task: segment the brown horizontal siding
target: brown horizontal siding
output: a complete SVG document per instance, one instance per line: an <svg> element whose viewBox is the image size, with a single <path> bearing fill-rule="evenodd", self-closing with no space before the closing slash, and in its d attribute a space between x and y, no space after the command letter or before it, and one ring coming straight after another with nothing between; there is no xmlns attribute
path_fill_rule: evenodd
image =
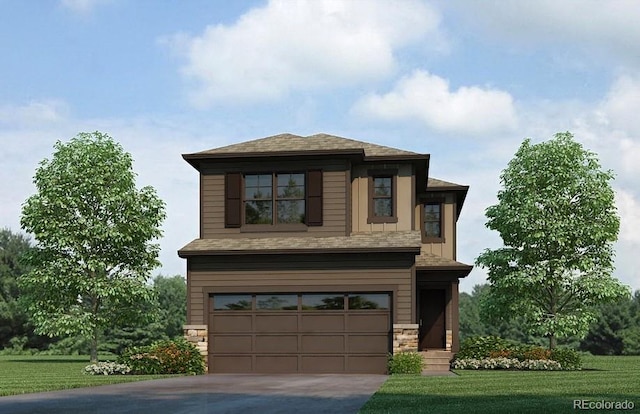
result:
<svg viewBox="0 0 640 414"><path fill-rule="evenodd" d="M322 292L324 287L331 291L356 292L363 290L362 287L366 287L365 291L375 291L377 287L385 291L391 286L395 292L394 313L394 322L399 323L411 323L411 269L363 269L361 270L332 270L296 271L287 270L279 271L189 271L191 308L189 324L207 324L203 302L210 293L220 289L225 292L243 292L254 293L256 288L271 290L274 294L287 288L286 292L294 289L299 292L306 292L313 291Z"/></svg>

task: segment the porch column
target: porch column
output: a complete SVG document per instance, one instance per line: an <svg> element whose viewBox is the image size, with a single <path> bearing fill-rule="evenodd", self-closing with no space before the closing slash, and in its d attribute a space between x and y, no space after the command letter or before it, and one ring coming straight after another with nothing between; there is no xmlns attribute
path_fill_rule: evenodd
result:
<svg viewBox="0 0 640 414"><path fill-rule="evenodd" d="M452 307L451 328L451 346L450 350L453 352L459 352L459 279L451 282L451 288L452 296L451 301ZM447 343L449 343L449 331L447 331Z"/></svg>

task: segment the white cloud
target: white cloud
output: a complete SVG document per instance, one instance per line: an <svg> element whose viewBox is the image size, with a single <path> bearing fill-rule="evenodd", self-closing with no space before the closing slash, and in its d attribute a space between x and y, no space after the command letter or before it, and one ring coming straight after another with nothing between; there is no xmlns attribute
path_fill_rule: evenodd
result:
<svg viewBox="0 0 640 414"><path fill-rule="evenodd" d="M640 228L640 202L637 197L637 196L630 192L622 189L616 189L616 205L618 208L618 212L621 218L621 224L619 236L619 240L622 242L628 242L640 245L640 232L638 231Z"/></svg>
<svg viewBox="0 0 640 414"><path fill-rule="evenodd" d="M604 117L604 122L610 127L616 129L625 131L636 136L640 136L640 124L638 121L638 116L640 109L640 77L634 77L626 75L621 75L613 83L607 96L601 104L601 110Z"/></svg>
<svg viewBox="0 0 640 414"><path fill-rule="evenodd" d="M400 79L391 92L384 94L371 94L361 99L353 108L354 112L363 115L393 121L418 120L424 123L429 127L439 131L468 134L480 134L513 129L518 124L512 96L507 92L487 87L466 86L451 90L448 80L421 70L416 70L410 75Z"/></svg>
<svg viewBox="0 0 640 414"><path fill-rule="evenodd" d="M46 123L54 123L59 122L67 116L68 112L67 106L63 101L52 99L44 100L33 101L23 105L4 105L0 106L0 125L24 125Z"/></svg>
<svg viewBox="0 0 640 414"><path fill-rule="evenodd" d="M61 5L66 8L77 14L84 15L90 14L95 8L102 4L110 2L112 0L61 0Z"/></svg>
<svg viewBox="0 0 640 414"><path fill-rule="evenodd" d="M239 18L233 25L209 25L200 36L181 34L161 39L187 60L182 69L183 75L194 83L191 95L193 103L202 107L218 102L251 102L278 99L293 91L329 88L338 85L352 85L382 78L393 73L397 65L395 54L398 49L422 40L425 48L441 49L445 47L439 29L439 14L429 5L413 0L382 2L371 0L350 1L322 0L313 1L291 0L272 0L266 6L252 9Z"/></svg>
<svg viewBox="0 0 640 414"><path fill-rule="evenodd" d="M637 52L637 46L640 41L640 9L636 0L614 0L610 1L588 0L539 0L534 2L510 0L495 2L470 2L457 0L446 4L456 9L465 19L465 23L480 26L503 42L516 42L532 45L546 45L571 44L590 55L613 56L627 62L640 64L640 56ZM590 63L598 66L597 60Z"/></svg>

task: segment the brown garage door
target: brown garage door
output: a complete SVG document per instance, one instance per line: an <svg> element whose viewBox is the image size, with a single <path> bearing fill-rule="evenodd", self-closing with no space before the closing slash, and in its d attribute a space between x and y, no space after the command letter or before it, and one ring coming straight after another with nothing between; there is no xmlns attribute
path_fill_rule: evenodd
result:
<svg viewBox="0 0 640 414"><path fill-rule="evenodd" d="M390 350L391 303L389 293L353 293L261 294L215 294L210 297L209 330L209 371L213 373L386 373L387 354Z"/></svg>

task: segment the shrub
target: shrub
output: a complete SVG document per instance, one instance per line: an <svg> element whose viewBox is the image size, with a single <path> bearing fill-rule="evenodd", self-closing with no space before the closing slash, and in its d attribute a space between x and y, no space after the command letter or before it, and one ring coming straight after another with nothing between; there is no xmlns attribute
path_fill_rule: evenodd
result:
<svg viewBox="0 0 640 414"><path fill-rule="evenodd" d="M128 348L118 357L117 362L128 365L131 369L131 373L137 375L148 375L161 374L162 368L160 359L153 353L152 346L141 346L139 347L132 347Z"/></svg>
<svg viewBox="0 0 640 414"><path fill-rule="evenodd" d="M507 357L515 358L521 361L530 360L545 360L550 359L551 351L545 348L539 346L527 345L511 345L509 349L501 352ZM496 357L497 352L492 352L490 357Z"/></svg>
<svg viewBox="0 0 640 414"><path fill-rule="evenodd" d="M521 360L547 360L551 359L551 351L548 349L536 346L534 346L527 349L523 350Z"/></svg>
<svg viewBox="0 0 640 414"><path fill-rule="evenodd" d="M564 348L554 348L550 353L550 359L557 362L561 365L563 370L580 370L582 367L582 362L580 354L576 351L572 349Z"/></svg>
<svg viewBox="0 0 640 414"><path fill-rule="evenodd" d="M521 370L561 370L562 368L560 364L556 361L548 360L527 360L521 361L515 358L483 358L481 359L469 358L459 359L452 362L451 367L453 369L498 369Z"/></svg>
<svg viewBox="0 0 640 414"><path fill-rule="evenodd" d="M512 351L507 349L502 349L504 350L498 350L490 351L488 357L491 358L511 358L513 353Z"/></svg>
<svg viewBox="0 0 640 414"><path fill-rule="evenodd" d="M97 363L88 365L84 367L83 372L86 375L123 375L127 374L131 372L131 368L127 365L113 362L99 362Z"/></svg>
<svg viewBox="0 0 640 414"><path fill-rule="evenodd" d="M163 373L172 374L181 374L183 373L197 375L204 373L204 362L199 350L194 344L181 337L180 339L161 341L155 344L154 354L160 359L163 369Z"/></svg>
<svg viewBox="0 0 640 414"><path fill-rule="evenodd" d="M421 374L423 367L423 358L421 354L416 352L400 352L395 354L389 354L388 366L390 374Z"/></svg>
<svg viewBox="0 0 640 414"><path fill-rule="evenodd" d="M466 339L462 342L460 350L455 357L459 359L471 358L478 359L489 358L492 352L498 352L509 350L511 349L512 345L509 341L495 336L474 336Z"/></svg>
<svg viewBox="0 0 640 414"><path fill-rule="evenodd" d="M131 367L132 373L139 374L187 374L198 375L204 373L205 367L203 359L197 347L183 338L172 340L165 340L157 342L149 346L127 348L118 359L118 363L123 363Z"/></svg>

